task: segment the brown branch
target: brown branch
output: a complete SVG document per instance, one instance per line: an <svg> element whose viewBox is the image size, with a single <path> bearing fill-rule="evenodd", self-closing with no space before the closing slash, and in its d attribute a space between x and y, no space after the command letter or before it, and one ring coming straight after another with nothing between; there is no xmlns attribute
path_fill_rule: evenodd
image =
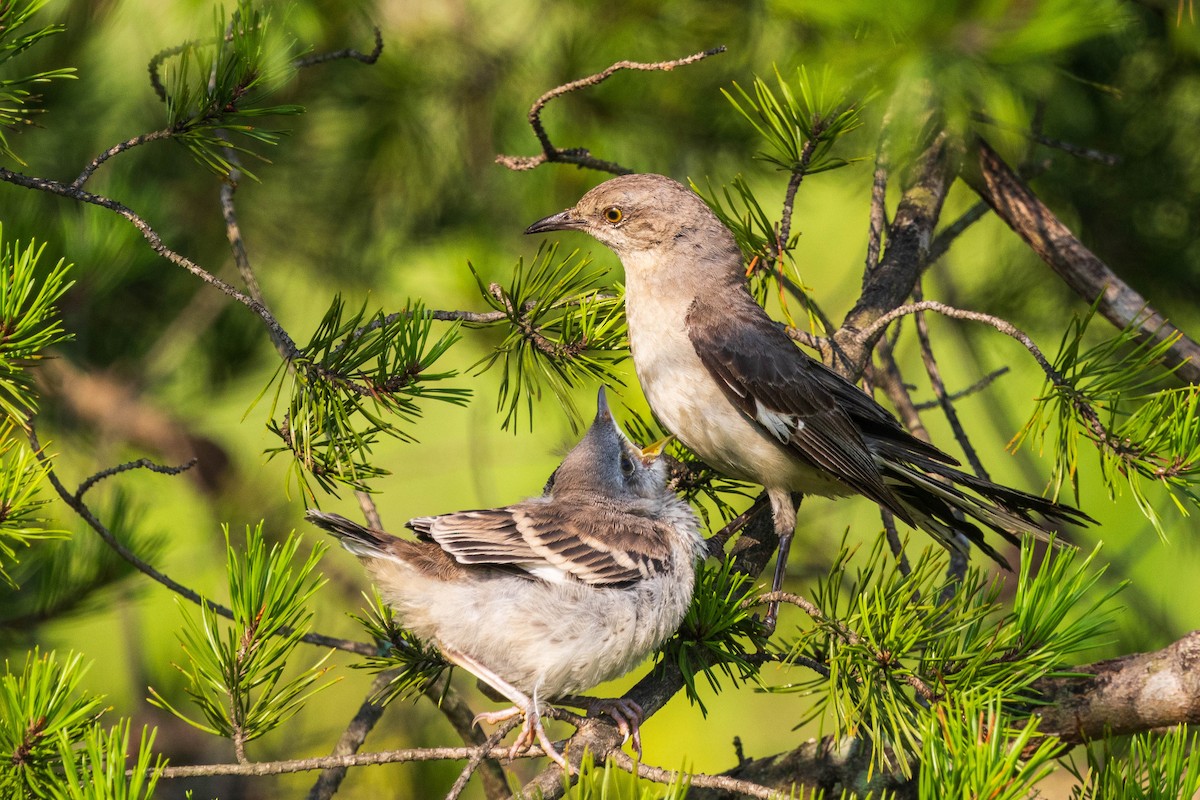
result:
<svg viewBox="0 0 1200 800"><path fill-rule="evenodd" d="M964 171L964 179L995 211L1055 272L1078 295L1087 303L1098 303L1098 311L1115 326L1121 329L1137 326L1139 340L1158 342L1176 336L1180 337L1166 353L1167 366L1178 367L1175 374L1188 383L1200 383L1200 344L1183 334L1079 240L984 140L975 141L975 168Z"/></svg>
<svg viewBox="0 0 1200 800"><path fill-rule="evenodd" d="M1073 677L1041 679L1034 686L1048 705L1039 707L1034 711L1041 719L1038 733L1056 736L1066 743L1075 744L1108 737L1142 732L1175 725L1200 723L1200 630L1196 630L1157 652L1131 654L1072 669Z"/></svg>
<svg viewBox="0 0 1200 800"><path fill-rule="evenodd" d="M541 112L550 101L562 95L599 84L620 70L669 71L677 67L691 64L726 51L726 47L722 45L685 57L664 62L644 63L623 60L615 63L599 73L561 85L545 93L534 102L526 116L542 148L542 154L530 157L499 155L495 158L495 162L515 171L530 170L544 163L568 163L614 174L628 174L633 171L618 164L594 158L586 148L561 149L554 146L541 121Z"/></svg>
<svg viewBox="0 0 1200 800"><path fill-rule="evenodd" d="M833 337L833 349L824 351L827 361L837 361L832 365L849 378L857 378L865 367L875 339L883 330L872 325L882 316L905 301L912 290L928 257L930 244L943 202L957 171L958 149L946 133L937 135L916 160L912 169L912 178L904 190L889 231L887 248L878 266L864 275L862 294ZM864 329L873 331L871 335L860 334Z"/></svg>

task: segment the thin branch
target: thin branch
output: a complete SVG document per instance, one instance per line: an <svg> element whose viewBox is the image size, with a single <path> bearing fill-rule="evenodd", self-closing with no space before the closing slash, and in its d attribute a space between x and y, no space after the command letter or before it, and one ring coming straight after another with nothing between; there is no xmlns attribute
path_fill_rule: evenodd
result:
<svg viewBox="0 0 1200 800"><path fill-rule="evenodd" d="M721 775L691 774L659 768L635 762L628 754L618 750L610 755L613 764L624 771L631 773L635 771L638 776L657 783L670 784L678 780L685 774L688 787L714 789L735 793L740 797L751 797L766 800L777 800L794 796L789 792L784 792L744 780Z"/></svg>
<svg viewBox="0 0 1200 800"><path fill-rule="evenodd" d="M470 759L477 751L476 747L442 747L438 748L416 748L333 756L263 762L210 764L164 767L159 774L161 778L170 779L214 776L263 776L349 767L411 762ZM486 758L508 761L509 748L502 747L493 749L484 754ZM539 757L543 755L540 747L533 746L520 757L527 758Z"/></svg>
<svg viewBox="0 0 1200 800"><path fill-rule="evenodd" d="M383 524L377 508L372 497L369 493L360 490L356 490L355 495L368 526L376 530L384 530Z"/></svg>
<svg viewBox="0 0 1200 800"><path fill-rule="evenodd" d="M796 194L806 174L820 136L826 128L826 122L818 119L813 123L811 136L807 139L801 151L799 162L791 171L785 194L775 245L774 261L782 261L789 237Z"/></svg>
<svg viewBox="0 0 1200 800"><path fill-rule="evenodd" d="M1200 344L1182 333L1077 238L984 140L978 138L975 143L976 168L963 173L964 179L1029 246L1087 303L1097 303L1100 314L1121 330L1137 325L1140 340L1157 342L1178 336L1166 354L1166 365L1177 368L1175 374L1188 383L1200 383Z"/></svg>
<svg viewBox="0 0 1200 800"><path fill-rule="evenodd" d="M880 134L872 179L871 200L869 216L868 242L863 274L870 274L878 265L882 247L884 233L888 226L886 203L888 177L891 165L889 132L892 114L892 108L890 103L881 122Z"/></svg>
<svg viewBox="0 0 1200 800"><path fill-rule="evenodd" d="M172 129L163 129L139 135L114 145L95 157L83 170L70 185L71 189L80 190L102 164L111 158L133 148L147 143L171 138L178 133Z"/></svg>
<svg viewBox="0 0 1200 800"><path fill-rule="evenodd" d="M739 532L756 516L769 507L769 498L763 491L746 510L732 519L717 532L706 540L706 546L709 556L719 558L723 556L725 545L731 537Z"/></svg>
<svg viewBox="0 0 1200 800"><path fill-rule="evenodd" d="M336 60L352 59L370 65L375 64L382 52L384 45L380 27L373 26L374 46L371 52L365 54L351 48L297 58L292 63L293 68L300 69L314 66Z"/></svg>
<svg viewBox="0 0 1200 800"><path fill-rule="evenodd" d="M143 458L102 470L90 476L82 482L76 490L74 497L78 500L82 500L84 494L100 481L118 474L135 469L144 469L161 474L170 475L178 475L194 467L199 460L194 458L179 466L171 466L159 465L147 458Z"/></svg>
<svg viewBox="0 0 1200 800"><path fill-rule="evenodd" d="M84 486L76 493L70 492L59 478L50 461L42 449L34 426L31 421L28 427L28 436L32 450L40 463L48 468L46 474L51 484L64 502L99 535L104 542L122 558L141 572L172 591L197 605L203 606L226 619L234 619L231 610L204 597L161 572L133 552L106 527L77 495L88 487ZM306 643L343 650L361 655L375 655L375 649L369 644L309 632L300 639ZM291 633L289 629L280 628L279 634Z"/></svg>
<svg viewBox="0 0 1200 800"><path fill-rule="evenodd" d="M1005 123L981 112L971 114L974 119L1002 130L1015 132L1037 143L1049 148L1059 150L1075 157L1109 166L1118 166L1122 160L1120 156L1093 148L1084 147L1062 140L1046 136L1040 132L1040 118L1044 111L1044 104L1038 103L1037 114L1029 131Z"/></svg>
<svg viewBox="0 0 1200 800"><path fill-rule="evenodd" d="M518 719L514 717L502 723L484 743L477 747L446 796L445 800L457 800L465 789L471 777L485 760L488 753L492 751L498 744L518 723ZM504 787L502 774L500 788ZM492 792L488 792L489 797L493 796Z"/></svg>
<svg viewBox="0 0 1200 800"><path fill-rule="evenodd" d="M599 84L620 70L669 71L677 67L688 65L726 51L726 47L722 45L685 57L668 61L649 63L620 60L599 73L561 85L545 93L534 102L528 113L527 118L542 148L542 153L532 157L497 155L495 162L515 171L525 171L549 162L568 163L614 174L628 174L633 171L615 163L594 158L586 148L561 149L554 146L541 121L541 112L550 101L562 95Z"/></svg>
<svg viewBox="0 0 1200 800"><path fill-rule="evenodd" d="M171 263L181 267L256 313L265 323L272 336L281 343L287 358L297 357L300 352L290 337L280 324L263 305L212 274L193 261L167 246L156 231L139 215L126 206L113 199L85 191L63 183L43 178L31 177L0 167L0 180L27 188L46 192L107 209L129 221L147 241L154 252Z"/></svg>
<svg viewBox="0 0 1200 800"><path fill-rule="evenodd" d="M949 225L941 230L930 245L927 257L927 265L935 263L948 251L952 243L972 225L986 215L991 208L985 203L980 200Z"/></svg>
<svg viewBox="0 0 1200 800"><path fill-rule="evenodd" d="M955 401L974 394L980 393L996 380L1010 371L1009 366L1004 366L990 372L971 385L956 392L951 393L947 396L949 400ZM929 410L940 406L937 399L914 404L914 408L919 411Z"/></svg>
<svg viewBox="0 0 1200 800"><path fill-rule="evenodd" d="M969 439L956 410L946 391L940 368L933 353L927 322L924 312L918 311L915 315L916 328L923 361L934 394L959 444L976 475L985 480L990 480L990 476ZM919 282L914 288L913 299L919 303L924 297Z"/></svg>
<svg viewBox="0 0 1200 800"><path fill-rule="evenodd" d="M879 317L870 325L858 334L859 342L870 341L892 322L901 317L923 311L933 311L949 317L983 323L990 326L1021 343L1030 353L1049 378L1057 385L1063 386L1067 385L1063 378L1051 364L1040 349L1029 336L1006 320L989 314L954 308L936 301L921 301L900 306Z"/></svg>
<svg viewBox="0 0 1200 800"><path fill-rule="evenodd" d="M350 755L356 753L380 718L385 708L383 704L375 703L373 698L389 684L397 670L390 670L379 673L375 678L365 700L342 734L334 747L331 755L336 756ZM346 766L323 770L308 795L308 800L329 800L338 790L347 772Z"/></svg>

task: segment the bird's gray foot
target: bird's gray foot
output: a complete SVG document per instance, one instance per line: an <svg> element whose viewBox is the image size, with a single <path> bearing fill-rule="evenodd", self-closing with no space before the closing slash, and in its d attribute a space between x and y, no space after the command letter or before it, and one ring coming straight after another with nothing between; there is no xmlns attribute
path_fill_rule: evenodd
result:
<svg viewBox="0 0 1200 800"><path fill-rule="evenodd" d="M642 752L640 736L640 725L644 718L644 712L640 705L633 701L625 698L604 699L600 698L589 698L590 702L585 707L589 716L595 716L602 713L608 715L615 721L624 741L630 741L632 748L640 759Z"/></svg>

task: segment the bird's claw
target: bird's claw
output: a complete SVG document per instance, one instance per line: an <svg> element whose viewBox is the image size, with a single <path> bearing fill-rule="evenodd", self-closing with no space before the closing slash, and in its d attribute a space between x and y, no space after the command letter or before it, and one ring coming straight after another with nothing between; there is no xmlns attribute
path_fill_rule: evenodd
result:
<svg viewBox="0 0 1200 800"><path fill-rule="evenodd" d="M624 741L629 741L634 751L640 759L642 752L640 733L640 724L644 719L644 712L640 705L634 701L626 698L616 698L612 699L593 699L587 706L588 716L595 716L602 713L611 717L615 722Z"/></svg>
<svg viewBox="0 0 1200 800"><path fill-rule="evenodd" d="M498 711L478 713L472 720L473 726L482 722L490 724L498 724L509 720L517 716L522 716L524 720L519 732L507 755L510 760L514 760L528 750L536 743L541 746L546 756L556 763L568 774L572 774L569 764L553 745L545 731L541 721L541 717L535 705L531 703L528 707L515 706Z"/></svg>

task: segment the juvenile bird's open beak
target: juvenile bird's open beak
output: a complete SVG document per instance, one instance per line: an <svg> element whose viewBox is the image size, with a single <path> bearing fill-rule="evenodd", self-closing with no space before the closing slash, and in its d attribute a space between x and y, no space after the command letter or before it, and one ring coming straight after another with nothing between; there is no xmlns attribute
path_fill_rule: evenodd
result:
<svg viewBox="0 0 1200 800"><path fill-rule="evenodd" d="M660 456L665 447L675 436L671 434L645 447L640 449L641 458L644 464L648 465Z"/></svg>
<svg viewBox="0 0 1200 800"><path fill-rule="evenodd" d="M568 209L557 214L552 215L535 222L526 229L525 234L531 234L542 233L583 227L585 223L581 218L575 216L574 209Z"/></svg>

